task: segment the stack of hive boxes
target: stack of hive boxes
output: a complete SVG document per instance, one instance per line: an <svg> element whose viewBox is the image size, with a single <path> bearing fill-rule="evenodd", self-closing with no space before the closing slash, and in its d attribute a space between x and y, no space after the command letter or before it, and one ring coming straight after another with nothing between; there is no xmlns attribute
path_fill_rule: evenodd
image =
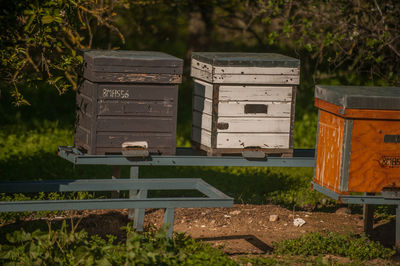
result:
<svg viewBox="0 0 400 266"><path fill-rule="evenodd" d="M317 137L316 165L314 182L322 186L341 194L347 194L351 192L368 192L373 193L387 191L400 192L400 87L331 86L325 85L317 85L315 89L315 106L319 108L319 119Z"/></svg>
<svg viewBox="0 0 400 266"><path fill-rule="evenodd" d="M192 54L191 69L191 75L194 79L193 119L192 128L192 141L195 146L211 155L232 154L241 153L245 150L253 150L262 151L266 154L279 154L289 156L293 154L293 134L296 87L299 83L300 60L279 54L265 53L224 53L198 52Z"/></svg>
<svg viewBox="0 0 400 266"><path fill-rule="evenodd" d="M121 147L123 143L132 142L138 142L147 143L147 148L150 153L165 154L175 154L176 146L176 127L178 92L178 85L181 81L183 64L182 60L164 53L156 52L122 51L89 51L84 54L85 67L84 72L84 81L77 92L77 115L74 144L78 148L89 154L104 154L121 153Z"/></svg>

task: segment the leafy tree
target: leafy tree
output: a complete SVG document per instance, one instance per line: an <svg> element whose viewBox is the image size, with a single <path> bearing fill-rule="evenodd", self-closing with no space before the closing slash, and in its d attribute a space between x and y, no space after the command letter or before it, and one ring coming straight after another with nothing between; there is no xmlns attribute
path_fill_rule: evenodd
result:
<svg viewBox="0 0 400 266"><path fill-rule="evenodd" d="M277 46L281 47L285 46L296 50L302 54L311 57L312 67L307 74L315 73L315 78L327 77L327 71L334 71L330 77L336 76L340 73L354 73L374 79L383 80L386 84L400 85L400 78L397 74L400 70L400 8L397 0L355 0L351 1L345 0L332 1L308 0L301 1L291 0L261 0L257 1L250 1L232 6L223 13L216 14L215 22L222 28L236 32L241 31L246 40L255 40L260 46L269 47Z"/></svg>
<svg viewBox="0 0 400 266"><path fill-rule="evenodd" d="M125 49L160 50L182 57L189 58L192 51L234 51L281 52L290 55L298 54L302 61L302 77L314 83L323 78L356 76L361 78L356 83L374 83L400 85L400 78L397 74L400 69L400 9L396 0L324 0L252 0L248 1L232 0L207 1L183 0L139 1L115 0L80 0L16 1L6 0L7 9L0 10L0 40L1 78L13 85L10 89L17 104L26 103L18 89L20 81L30 85L36 85L38 80L43 80L58 88L60 93L75 87L79 68L83 58L76 51L94 46L107 49L123 44ZM344 78L341 83L355 83ZM119 28L127 40L126 44ZM188 60L185 65L189 66Z"/></svg>
<svg viewBox="0 0 400 266"><path fill-rule="evenodd" d="M340 76L359 75L367 83L378 83L382 80L384 84L400 85L400 78L397 74L400 69L400 9L396 0L340 0L336 1L326 0L262 0L244 1L236 0L204 1L141 1L130 3L130 8L121 13L120 25L128 39L128 46L142 49L167 48L188 58L191 51L209 50L232 51L264 51L283 52L287 54L297 53L302 60L304 74L309 80L313 75L315 83L320 79ZM177 47L182 51L174 51L172 44Z"/></svg>
<svg viewBox="0 0 400 266"><path fill-rule="evenodd" d="M114 6L120 2L109 0L102 1L90 0L79 0L17 1L7 0L3 2L3 7L0 11L0 62L1 66L0 75L1 79L12 85L8 87L17 105L30 104L19 91L20 84L34 86L43 80L56 88L60 94L71 88L76 88L79 72L83 59L78 50L92 47L94 36L94 31L99 28L115 32L124 41L123 37L118 28L114 26L113 19L116 15L113 11Z"/></svg>

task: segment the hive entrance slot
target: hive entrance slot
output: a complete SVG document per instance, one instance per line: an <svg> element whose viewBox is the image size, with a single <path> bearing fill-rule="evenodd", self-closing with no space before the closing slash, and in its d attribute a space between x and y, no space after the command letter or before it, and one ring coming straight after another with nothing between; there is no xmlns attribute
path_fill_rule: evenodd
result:
<svg viewBox="0 0 400 266"><path fill-rule="evenodd" d="M382 189L382 196L385 198L395 199L400 199L400 187L387 187Z"/></svg>
<svg viewBox="0 0 400 266"><path fill-rule="evenodd" d="M242 151L242 156L247 159L254 160L265 159L267 158L267 154L263 151L258 149L260 148L258 147L249 147Z"/></svg>

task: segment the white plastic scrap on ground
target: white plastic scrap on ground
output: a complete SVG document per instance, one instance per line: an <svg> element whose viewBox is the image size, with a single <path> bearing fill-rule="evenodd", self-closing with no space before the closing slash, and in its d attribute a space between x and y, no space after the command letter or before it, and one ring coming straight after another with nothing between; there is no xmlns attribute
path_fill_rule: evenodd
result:
<svg viewBox="0 0 400 266"><path fill-rule="evenodd" d="M294 219L293 223L296 227L300 227L304 225L306 222L301 218L298 218Z"/></svg>
<svg viewBox="0 0 400 266"><path fill-rule="evenodd" d="M270 215L269 220L271 222L275 222L279 220L279 216L277 215Z"/></svg>

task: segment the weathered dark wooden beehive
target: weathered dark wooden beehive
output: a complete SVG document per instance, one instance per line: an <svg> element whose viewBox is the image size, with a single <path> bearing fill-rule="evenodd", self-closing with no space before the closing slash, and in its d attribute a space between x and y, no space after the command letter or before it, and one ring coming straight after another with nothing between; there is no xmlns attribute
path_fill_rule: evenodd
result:
<svg viewBox="0 0 400 266"><path fill-rule="evenodd" d="M349 192L381 192L387 190L400 190L400 87L370 87L317 85L315 91L315 106L319 108L319 118L317 136L317 155L314 182L338 193L345 194Z"/></svg>
<svg viewBox="0 0 400 266"><path fill-rule="evenodd" d="M194 87L192 139L194 145L212 155L241 153L245 150L253 150L262 151L267 154L277 153L290 156L293 151L293 133L296 87L299 82L300 60L279 54L265 53L224 53L198 52L192 54L191 73L195 83Z"/></svg>
<svg viewBox="0 0 400 266"><path fill-rule="evenodd" d="M127 142L144 141L148 143L148 149L150 153L167 154L174 154L176 147L176 127L178 92L178 85L181 81L183 61L177 58L161 52L135 51L103 51L96 50L84 52L84 81L78 90L76 99L77 105L77 115L74 144L79 149L83 150L89 154L104 154L121 153L121 144Z"/></svg>

